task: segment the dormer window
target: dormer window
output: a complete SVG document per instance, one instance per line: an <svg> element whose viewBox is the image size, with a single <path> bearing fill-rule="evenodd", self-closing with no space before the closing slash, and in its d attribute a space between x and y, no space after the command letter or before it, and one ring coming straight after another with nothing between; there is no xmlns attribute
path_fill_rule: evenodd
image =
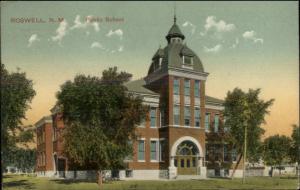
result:
<svg viewBox="0 0 300 190"><path fill-rule="evenodd" d="M153 64L153 69L154 73L155 71L160 69L161 67L162 62L162 58L156 58L152 64Z"/></svg>
<svg viewBox="0 0 300 190"><path fill-rule="evenodd" d="M183 56L182 57L183 61L182 68L193 69L193 58L194 57L185 55Z"/></svg>
<svg viewBox="0 0 300 190"><path fill-rule="evenodd" d="M189 56L183 56L183 64L191 66L193 65L193 57Z"/></svg>

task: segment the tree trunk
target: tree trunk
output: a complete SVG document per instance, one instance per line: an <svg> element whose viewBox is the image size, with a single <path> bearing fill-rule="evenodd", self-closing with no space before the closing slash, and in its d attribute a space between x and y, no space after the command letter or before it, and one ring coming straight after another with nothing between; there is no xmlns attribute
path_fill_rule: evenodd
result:
<svg viewBox="0 0 300 190"><path fill-rule="evenodd" d="M99 188L101 188L103 183L103 178L102 171L100 170L98 170L98 184Z"/></svg>
<svg viewBox="0 0 300 190"><path fill-rule="evenodd" d="M241 153L238 161L235 166L231 175L231 179L233 179L233 177L237 168L238 167L242 157L242 155Z"/></svg>

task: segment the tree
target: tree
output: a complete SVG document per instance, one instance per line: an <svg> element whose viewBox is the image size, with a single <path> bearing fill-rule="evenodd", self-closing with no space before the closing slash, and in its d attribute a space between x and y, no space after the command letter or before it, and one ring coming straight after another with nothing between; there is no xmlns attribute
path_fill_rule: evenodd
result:
<svg viewBox="0 0 300 190"><path fill-rule="evenodd" d="M263 157L266 164L272 166L272 170L270 171L273 171L273 166L279 166L279 170L281 174L281 166L284 161L286 161L287 162L289 158L289 152L291 145L291 139L288 137L283 135L279 136L280 135L273 135L275 136L271 136L265 139L263 144L264 148L264 153ZM273 174L270 175L273 176Z"/></svg>
<svg viewBox="0 0 300 190"><path fill-rule="evenodd" d="M232 92L229 91L225 100L224 107L225 105L224 114L225 119L226 117L225 127L227 127L230 133L232 142L237 151L240 156L236 166L238 166L242 157L244 148L243 147L245 138L245 134L247 134L246 149L247 147L248 152L244 157L250 160L255 162L259 157L259 148L261 144L260 137L264 134L264 130L265 129L261 128L261 124L265 123L265 115L269 113L268 108L274 103L274 99L266 101L259 99L260 89L250 89L247 93L236 87ZM233 176L237 167L235 167L232 176ZM247 129L247 131L244 130Z"/></svg>
<svg viewBox="0 0 300 190"><path fill-rule="evenodd" d="M9 163L10 166L12 166L16 167L23 172L31 172L34 170L36 159L36 149L21 148L17 147L14 147L8 151L8 154L3 155L3 159L5 163Z"/></svg>
<svg viewBox="0 0 300 190"><path fill-rule="evenodd" d="M135 140L135 127L144 119L147 109L142 103L142 99L134 96L128 93L126 88L123 84L131 79L131 74L124 72L117 72L117 67L103 71L102 78L82 75L77 75L73 81L67 81L61 86L61 90L57 93L58 105L61 107L65 125L66 123L63 135L64 139L64 148L66 156L75 164L82 166L94 166L98 171L99 176L98 180L99 186L102 182L102 170L120 168L123 164L124 158L132 153L132 147L130 140Z"/></svg>
<svg viewBox="0 0 300 190"><path fill-rule="evenodd" d="M9 73L5 68L4 64L1 64L1 154L4 155L8 154L8 151L14 147L16 143L15 134L16 130L20 128L22 119L26 119L25 117L25 113L30 107L29 105L35 95L35 92L33 88L33 84L32 80L27 79L25 72L18 72L20 71Z"/></svg>
<svg viewBox="0 0 300 190"><path fill-rule="evenodd" d="M300 163L300 132L299 125L298 127L295 123L293 126L293 131L291 136L292 140L292 145L290 150L290 154L291 162L296 163L294 162L298 162L299 165Z"/></svg>

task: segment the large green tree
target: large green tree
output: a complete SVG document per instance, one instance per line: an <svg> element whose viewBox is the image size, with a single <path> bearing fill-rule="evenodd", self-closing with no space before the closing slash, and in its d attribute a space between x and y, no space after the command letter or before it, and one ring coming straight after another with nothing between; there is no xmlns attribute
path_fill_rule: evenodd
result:
<svg viewBox="0 0 300 190"><path fill-rule="evenodd" d="M3 64L1 64L1 154L3 155L8 154L9 150L15 147L17 141L15 137L16 137L16 133L22 124L22 119L26 119L25 116L25 112L30 108L29 104L35 95L35 92L33 88L33 84L32 80L27 79L26 73L18 71L16 72L8 72Z"/></svg>
<svg viewBox="0 0 300 190"><path fill-rule="evenodd" d="M73 81L67 81L61 86L61 90L57 94L57 105L60 106L63 114L64 121L66 125L64 132L64 147L65 153L75 165L86 166L94 166L99 172L98 184L102 184L102 170L109 169L120 168L123 164L124 158L132 153L132 146L130 141L135 139L135 127L145 118L147 107L143 106L141 98L128 93L124 83L130 81L131 75L125 72L118 72L116 67L103 71L101 78L94 76L77 75Z"/></svg>
<svg viewBox="0 0 300 190"><path fill-rule="evenodd" d="M263 143L264 151L263 157L266 164L272 166L278 166L279 168L280 173L281 171L281 166L283 163L284 162L289 162L289 152L291 145L291 140L289 137L282 135L273 135L275 136L271 136L265 139Z"/></svg>
<svg viewBox="0 0 300 190"><path fill-rule="evenodd" d="M290 150L290 154L291 162L293 163L298 162L299 165L300 163L300 130L299 125L298 127L295 123L293 126L293 131L291 136L292 140L292 145Z"/></svg>
<svg viewBox="0 0 300 190"><path fill-rule="evenodd" d="M243 92L240 88L236 88L231 92L230 90L227 94L224 105L225 107L224 112L224 116L226 120L225 125L229 130L231 137L231 141L236 148L239 155L242 155L245 136L245 129L247 126L247 153L246 158L251 162L258 161L261 151L261 137L264 133L264 130L261 126L261 124L265 123L265 115L269 113L268 108L274 103L274 99L269 100L265 101L259 98L260 89L251 89L247 92ZM240 156L237 165L239 164L242 156ZM234 175L234 171L232 175Z"/></svg>
<svg viewBox="0 0 300 190"><path fill-rule="evenodd" d="M10 151L8 151L8 154L3 155L3 159L5 163L9 163L9 166L13 166L16 167L23 172L33 172L35 167L36 159L36 149L23 148L15 147L11 147Z"/></svg>

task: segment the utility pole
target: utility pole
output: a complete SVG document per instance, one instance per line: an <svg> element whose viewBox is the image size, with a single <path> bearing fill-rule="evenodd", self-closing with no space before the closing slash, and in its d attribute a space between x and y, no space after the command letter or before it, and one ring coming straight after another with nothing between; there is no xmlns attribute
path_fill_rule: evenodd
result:
<svg viewBox="0 0 300 190"><path fill-rule="evenodd" d="M244 130L244 145L243 162L243 179L242 183L244 184L246 180L246 168L247 152L247 128L248 122L250 118L250 112L248 102L246 98L244 101L244 109L245 109L243 114L244 114L245 119L243 124L244 124L245 129Z"/></svg>
<svg viewBox="0 0 300 190"><path fill-rule="evenodd" d="M247 122L244 122L245 126L244 124L245 128L244 135L244 146L243 161L243 184L245 183L246 177L246 162L247 146Z"/></svg>

